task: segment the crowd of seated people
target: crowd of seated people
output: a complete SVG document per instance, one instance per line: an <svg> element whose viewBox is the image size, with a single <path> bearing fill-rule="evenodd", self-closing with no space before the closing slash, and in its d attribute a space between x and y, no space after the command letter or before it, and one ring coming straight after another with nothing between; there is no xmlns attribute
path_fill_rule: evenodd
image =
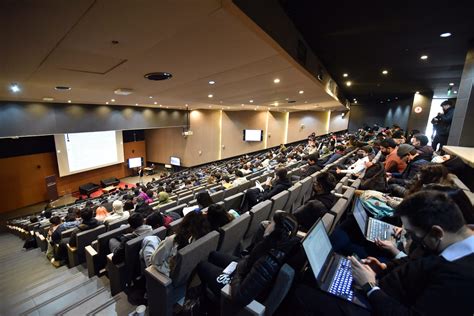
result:
<svg viewBox="0 0 474 316"><path fill-rule="evenodd" d="M182 217L181 223L174 232L162 240L153 234L143 238L139 255L143 272L150 267L172 278L178 252L213 231L218 231L258 205L289 189L300 180L311 177L311 194L288 212L277 210L272 217L260 224L248 249L236 249L232 254L213 252L198 265L190 283L198 285L200 291L188 291L192 298L213 303L200 305L209 313L220 309L218 299L224 286L230 284L230 303L242 308L253 300L264 301L270 294L280 268L285 264L292 265L297 276L279 310L282 315L296 312L302 315L396 315L402 314L443 315L448 313L472 315L474 304L470 296L474 291L474 234L470 225L474 224L474 210L465 190L455 187L456 171L449 166L450 158L431 151L426 136L419 133L406 133L395 124L392 128L367 127L354 134L330 135L321 139L311 134L305 143L280 147L258 155L247 155L220 163L215 163L166 176L128 190L122 190L96 201L70 208L64 220L49 211L41 222L51 222L51 242L59 245L52 262L57 265L65 262L64 245L74 243L74 234L67 240L57 240L63 230L74 228L73 234L96 227L102 222L109 224L116 220L128 220L129 230L109 241L114 263L122 262L124 243L161 226L168 227L173 221ZM358 190L346 208L351 209L354 199L364 199L368 206L363 212L399 227L393 233L393 240L366 240L353 215L348 210L328 232L334 251L350 258L354 291L368 302L368 309L322 291L313 276L301 244L301 237L308 233L325 215L334 216L333 208L342 197L336 190L338 183L344 183L343 187L359 181ZM265 182L245 190L240 210L228 210L212 199L213 185L220 186L227 190L245 185L253 173L262 169L275 175ZM154 205L167 205L183 192L192 192L195 187L207 187L194 194L197 203L177 213L163 213L154 209ZM299 162L300 167L289 175L289 170Z"/></svg>

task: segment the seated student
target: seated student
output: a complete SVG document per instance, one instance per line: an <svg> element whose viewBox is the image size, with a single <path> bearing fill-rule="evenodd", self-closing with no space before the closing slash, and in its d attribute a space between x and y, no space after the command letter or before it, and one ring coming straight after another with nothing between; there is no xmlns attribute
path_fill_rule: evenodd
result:
<svg viewBox="0 0 474 316"><path fill-rule="evenodd" d="M290 188L292 184L287 175L287 168L280 168L276 170L275 175L276 178L272 185L270 178L265 184L269 187L263 191L257 188L248 189L244 197L244 204L240 213L248 211L252 207L258 203L262 201L267 200L279 193Z"/></svg>
<svg viewBox="0 0 474 316"><path fill-rule="evenodd" d="M52 211L48 209L43 212L43 219L41 219L40 224L40 226L44 226L48 224L50 224L50 219L52 216Z"/></svg>
<svg viewBox="0 0 474 316"><path fill-rule="evenodd" d="M200 191L196 196L196 200L198 204L197 211L200 211L208 207L212 204L214 203L214 202L210 196L209 192L207 191Z"/></svg>
<svg viewBox="0 0 474 316"><path fill-rule="evenodd" d="M245 306L255 299L260 301L264 300L271 290L273 282L281 267L289 257L300 241L295 237L298 226L296 219L290 214L282 211L277 211L274 216L272 222L267 226L263 237L252 250L249 255L243 258L239 258L219 252L212 252L209 257L208 261L201 262L197 267L198 274L202 282L206 286L218 297L220 296L220 289L230 282L231 285L231 300L237 306ZM228 274L224 274L223 271L232 261L238 262L235 272Z"/></svg>
<svg viewBox="0 0 474 316"><path fill-rule="evenodd" d="M322 166L326 166L334 162L343 156L344 152L344 146L342 145L337 145L335 149L335 151L332 155L328 156L327 161L326 159L322 161Z"/></svg>
<svg viewBox="0 0 474 316"><path fill-rule="evenodd" d="M397 153L398 147L397 143L391 138L387 138L380 142L380 150L385 157L384 168L386 172L394 172L401 173L405 170L406 166L406 162L402 161L400 157L399 157Z"/></svg>
<svg viewBox="0 0 474 316"><path fill-rule="evenodd" d="M233 182L233 186L235 187L245 183L248 182L248 181L244 175L240 170L236 170L235 173L236 177Z"/></svg>
<svg viewBox="0 0 474 316"><path fill-rule="evenodd" d="M315 173L316 172L321 170L321 168L317 163L319 156L319 154L318 153L314 153L310 155L307 158L308 165L300 175L301 179L303 179Z"/></svg>
<svg viewBox="0 0 474 316"><path fill-rule="evenodd" d="M396 214L402 218L403 226L413 243L422 246L427 254L419 259L402 258L382 265L371 257L360 262L351 257L353 281L367 297L371 306L371 315L471 315L474 310L474 301L471 296L474 291L474 232L466 226L459 207L445 194L432 191L421 191L410 196L403 201L396 210ZM326 295L305 286L299 286L295 292L295 298L301 308L309 312L325 315L351 315L355 314L369 315L368 311L362 312L353 305Z"/></svg>
<svg viewBox="0 0 474 316"><path fill-rule="evenodd" d="M124 211L124 206L122 202L123 201L117 200L112 203L113 213L106 217L104 221L105 224L109 224L115 221L123 220L128 219L130 215L129 211Z"/></svg>
<svg viewBox="0 0 474 316"><path fill-rule="evenodd" d="M66 230L74 228L80 225L80 221L76 219L75 214L76 213L68 213L65 218L64 222L59 225L54 231L51 235L51 242L54 244L58 244L61 240L61 233Z"/></svg>
<svg viewBox="0 0 474 316"><path fill-rule="evenodd" d="M432 160L433 154L434 152L432 147L428 145L429 140L427 136L422 134L415 134L411 139L411 144L420 152L420 156L425 160L430 161Z"/></svg>
<svg viewBox="0 0 474 316"><path fill-rule="evenodd" d="M225 210L223 206L216 204L211 204L208 208L206 215L206 217L209 223L211 231L212 230L216 230L232 221L234 218L234 216L227 212Z"/></svg>
<svg viewBox="0 0 474 316"><path fill-rule="evenodd" d="M109 212L107 210L104 206L98 206L95 212L96 213L95 217L100 223L104 222L105 218L107 218L109 216Z"/></svg>
<svg viewBox="0 0 474 316"><path fill-rule="evenodd" d="M126 242L132 239L148 232L152 231L152 227L144 224L144 216L140 213L134 213L127 219L130 226L129 231L117 237L109 239L109 250L113 253L112 262L116 264L123 262L125 258L125 246Z"/></svg>
<svg viewBox="0 0 474 316"><path fill-rule="evenodd" d="M387 173L389 184L393 193L398 189L393 185L405 186L411 183L419 172L423 165L430 163L420 157L420 155L413 145L405 144L401 144L397 151L398 156L403 160L407 161L407 166L402 173Z"/></svg>
<svg viewBox="0 0 474 316"><path fill-rule="evenodd" d="M225 175L223 177L222 175L222 180L221 182L222 186L226 189L232 188L235 185L230 180L229 176Z"/></svg>
<svg viewBox="0 0 474 316"><path fill-rule="evenodd" d="M323 216L328 210L330 210L335 203L337 198L330 192L335 188L337 181L331 173L327 172L322 172L316 178L316 180L313 184L313 193L311 199L306 204L299 207L293 212L294 215L298 221L301 230L307 232L319 218Z"/></svg>
<svg viewBox="0 0 474 316"><path fill-rule="evenodd" d="M200 212L191 212L184 216L176 234L166 237L163 241L159 243L158 247L152 255L148 262L153 264L156 268L159 271L167 276L170 276L174 265L171 263L178 250L186 246L210 232L209 224L204 215Z"/></svg>
<svg viewBox="0 0 474 316"><path fill-rule="evenodd" d="M365 172L366 168L366 163L370 161L369 154L371 152L371 148L368 146L364 146L357 151L357 156L358 160L347 168L348 169L344 169L336 168L336 173L339 174L344 174L357 175L362 174Z"/></svg>
<svg viewBox="0 0 474 316"><path fill-rule="evenodd" d="M61 240L58 246L58 250L51 262L54 266L58 267L63 264L67 261L67 246L68 242L71 247L76 247L76 235L81 232L96 228L100 224L93 216L93 212L90 207L86 207L81 210L81 217L82 221L80 225L73 230L69 239Z"/></svg>
<svg viewBox="0 0 474 316"><path fill-rule="evenodd" d="M171 202L170 197L169 199L169 194L165 192L159 192L158 195L158 205L162 205Z"/></svg>
<svg viewBox="0 0 474 316"><path fill-rule="evenodd" d="M50 260L53 258L54 254L54 247L52 241L52 236L61 224L62 220L59 216L53 216L49 219L51 224L48 230L47 236L46 238L48 242L47 245L46 257Z"/></svg>

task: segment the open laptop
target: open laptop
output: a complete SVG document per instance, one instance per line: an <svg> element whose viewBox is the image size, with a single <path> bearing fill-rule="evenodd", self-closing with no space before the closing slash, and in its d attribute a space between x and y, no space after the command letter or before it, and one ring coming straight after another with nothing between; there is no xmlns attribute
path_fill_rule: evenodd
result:
<svg viewBox="0 0 474 316"><path fill-rule="evenodd" d="M395 238L393 234L395 226L377 219L368 216L366 211L363 206L362 203L357 196L353 205L353 214L362 233L367 240L374 242L376 239L392 241L395 241Z"/></svg>
<svg viewBox="0 0 474 316"><path fill-rule="evenodd" d="M308 259L310 265L320 289L331 294L354 303L365 308L369 307L366 300L353 291L352 287L352 272L350 260L335 253L334 252L325 227L323 221L319 220L310 230L302 241L304 250Z"/></svg>

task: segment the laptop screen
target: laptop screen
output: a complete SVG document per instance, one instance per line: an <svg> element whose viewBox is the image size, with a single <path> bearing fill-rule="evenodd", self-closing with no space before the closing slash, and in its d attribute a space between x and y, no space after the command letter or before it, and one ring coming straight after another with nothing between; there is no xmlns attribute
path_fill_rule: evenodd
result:
<svg viewBox="0 0 474 316"><path fill-rule="evenodd" d="M317 223L307 235L303 241L303 247L315 277L318 281L322 269L332 251L332 247L324 225L323 221L319 220Z"/></svg>
<svg viewBox="0 0 474 316"><path fill-rule="evenodd" d="M356 198L354 205L353 214L364 236L367 230L366 228L367 222L367 214L359 198Z"/></svg>

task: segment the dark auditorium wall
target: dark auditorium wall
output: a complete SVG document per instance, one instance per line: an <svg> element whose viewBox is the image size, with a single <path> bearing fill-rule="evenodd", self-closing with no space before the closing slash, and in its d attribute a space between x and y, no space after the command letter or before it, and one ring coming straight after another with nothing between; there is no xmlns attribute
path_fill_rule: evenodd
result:
<svg viewBox="0 0 474 316"><path fill-rule="evenodd" d="M137 129L182 126L186 125L185 111L170 110L125 106L72 104L5 101L0 101L0 137L39 135L49 135L63 133Z"/></svg>
<svg viewBox="0 0 474 316"><path fill-rule="evenodd" d="M146 161L146 150L145 141L124 142L124 153L125 163L110 166L64 177L60 178L59 175L55 151L4 158L0 158L0 191L6 198L0 204L0 213L11 211L23 207L42 202L47 200L47 195L44 177L52 175L56 175L57 179L57 189L60 196L78 191L79 186L87 182L92 182L99 183L100 179L111 177L115 177L122 178L130 175L132 171L128 169L126 162L128 158L135 157L144 157Z"/></svg>
<svg viewBox="0 0 474 316"><path fill-rule="evenodd" d="M406 131L411 110L412 110L413 99L405 99L396 102L377 104L352 105L350 109L349 131L355 131L366 124L370 126L374 125L376 123L384 127L396 124L400 125Z"/></svg>

